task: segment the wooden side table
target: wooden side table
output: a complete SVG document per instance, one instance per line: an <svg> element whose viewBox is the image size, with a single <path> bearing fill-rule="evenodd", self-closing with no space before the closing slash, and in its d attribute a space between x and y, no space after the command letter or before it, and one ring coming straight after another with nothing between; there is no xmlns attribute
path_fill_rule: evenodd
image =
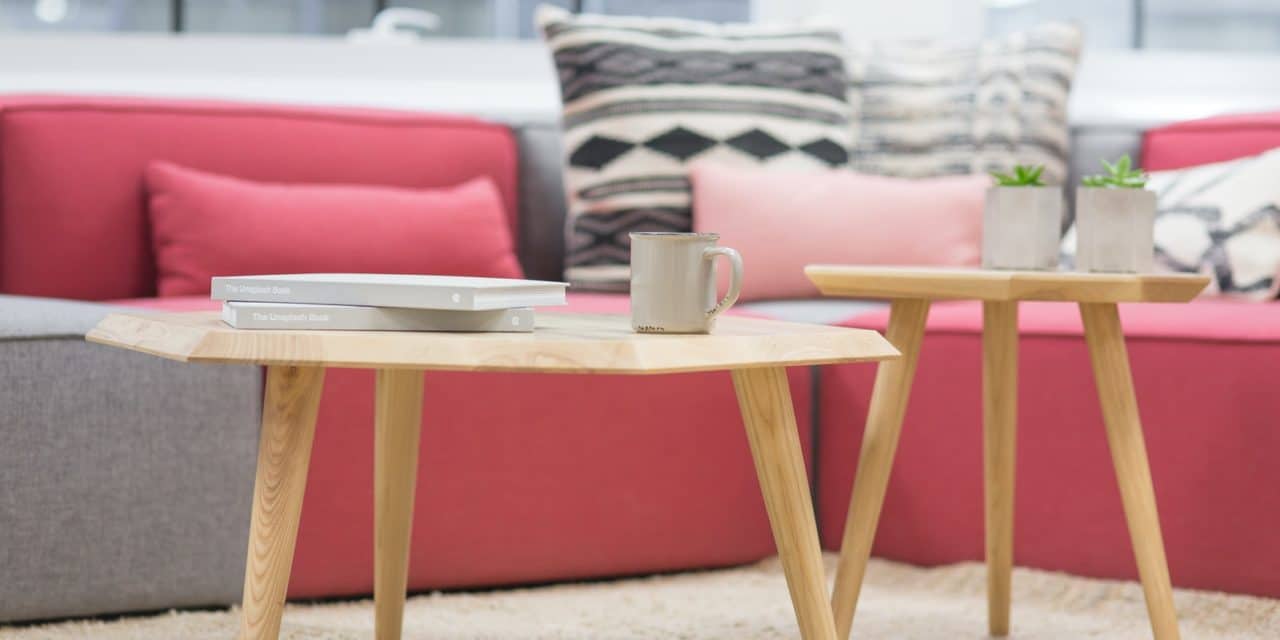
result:
<svg viewBox="0 0 1280 640"><path fill-rule="evenodd" d="M1005 636L1009 630L1012 559L1017 383L1017 304L1024 300L1078 302L1109 443L1154 636L1159 640L1178 639L1179 634L1142 429L1116 302L1189 302L1208 284L1210 278L1196 275L1151 275L1030 272L810 265L805 273L826 296L892 299L886 337L902 352L903 358L881 365L877 373L846 523L832 604L839 638L848 637L882 505L910 391L929 307L932 300L983 300L984 309L983 350L983 388L986 556L988 568L988 619L990 635Z"/></svg>
<svg viewBox="0 0 1280 640"><path fill-rule="evenodd" d="M711 335L657 335L632 333L628 317L614 316L540 314L535 331L527 334L285 331L246 331L227 328L214 313L110 315L87 336L90 341L183 361L268 365L268 369L243 598L241 639L277 638L291 567L319 399L326 367L377 368L375 400L375 634L380 640L400 638L402 622L421 419L424 370L626 374L651 374L720 370L731 371L749 443L795 612L804 639L835 639L817 531L785 366L895 359L899 353L880 335L872 331L729 317L721 319Z"/></svg>

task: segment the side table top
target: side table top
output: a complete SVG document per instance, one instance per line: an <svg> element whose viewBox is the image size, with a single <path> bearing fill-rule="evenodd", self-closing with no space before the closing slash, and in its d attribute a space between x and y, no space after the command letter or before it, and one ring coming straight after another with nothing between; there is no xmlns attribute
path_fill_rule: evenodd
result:
<svg viewBox="0 0 1280 640"><path fill-rule="evenodd" d="M1102 303L1137 302L1188 302L1208 285L1210 277L1196 274L1120 274L1065 272L1015 271L944 268L831 265L818 264L805 267L806 276L828 297L954 299L998 301L1033 300Z"/></svg>
<svg viewBox="0 0 1280 640"><path fill-rule="evenodd" d="M715 331L708 335L634 334L627 316L611 315L539 313L533 333L471 333L281 330L237 330L222 323L217 312L182 313L121 313L108 316L86 336L88 341L187 362L445 370L588 373L651 374L883 360L898 357L898 352L875 331L737 317L719 317Z"/></svg>

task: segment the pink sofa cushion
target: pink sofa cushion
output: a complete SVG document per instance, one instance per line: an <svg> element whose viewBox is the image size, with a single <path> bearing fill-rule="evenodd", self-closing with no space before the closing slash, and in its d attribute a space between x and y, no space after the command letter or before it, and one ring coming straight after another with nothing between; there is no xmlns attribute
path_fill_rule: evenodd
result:
<svg viewBox="0 0 1280 640"><path fill-rule="evenodd" d="M1149 171L1174 169L1235 159L1258 154L1280 146L1280 112L1226 115L1178 123L1149 130L1143 138L1142 165Z"/></svg>
<svg viewBox="0 0 1280 640"><path fill-rule="evenodd" d="M868 175L842 170L794 172L756 168L728 168L705 163L692 167L694 230L720 233L720 244L739 250L744 260L744 280L741 296L743 300L818 296L817 290L802 273L805 264L830 263L971 266L980 262L982 216L985 191L991 181L986 175L912 179ZM727 284L727 269L720 269L722 291Z"/></svg>
<svg viewBox="0 0 1280 640"><path fill-rule="evenodd" d="M99 300L154 295L156 279L145 210L143 170L153 160L167 160L190 167L255 180L278 182L360 184L423 188L454 185L479 176L489 176L500 193L510 226L515 227L516 149L509 129L469 118L369 110L256 106L209 102L77 97L11 98L0 100L0 292L19 294Z"/></svg>
<svg viewBox="0 0 1280 640"><path fill-rule="evenodd" d="M1130 339L1157 339L1190 340L1221 343L1232 342L1250 343L1255 342L1280 344L1280 303L1256 304L1221 298L1205 298L1186 305L1164 304L1121 304L1119 309L1126 336ZM1074 305L1052 302L1024 302L1019 304L1019 330L1021 335L1036 335L1077 338L1083 335L1081 320ZM941 302L931 305L928 326L929 333L981 334L983 320L980 302ZM843 324L880 330L887 328L888 310L879 310L861 315Z"/></svg>
<svg viewBox="0 0 1280 640"><path fill-rule="evenodd" d="M207 295L191 295L159 298L154 297L123 299L105 301L105 303L150 311L165 312L211 311L219 310L222 305L222 301L210 299Z"/></svg>
<svg viewBox="0 0 1280 640"><path fill-rule="evenodd" d="M566 313L617 314L627 316L630 311L628 294L597 292L580 292L568 291L567 296L568 307L555 306L537 309L541 312ZM213 300L206 295L185 295L173 297L141 298L113 300L107 303L149 310L171 312L217 310L221 308L221 301ZM773 319L778 319L764 312L735 307L728 310L727 315Z"/></svg>
<svg viewBox="0 0 1280 640"><path fill-rule="evenodd" d="M150 164L145 174L150 205L149 212L160 297L208 293L212 276L305 272L407 273L522 278L499 194L488 177L479 177L453 187L426 189L356 185L263 183L198 171L162 161Z"/></svg>

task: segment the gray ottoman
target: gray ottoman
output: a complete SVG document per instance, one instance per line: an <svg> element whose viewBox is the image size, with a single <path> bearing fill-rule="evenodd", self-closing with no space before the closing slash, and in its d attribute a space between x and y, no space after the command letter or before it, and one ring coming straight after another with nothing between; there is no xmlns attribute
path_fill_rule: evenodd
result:
<svg viewBox="0 0 1280 640"><path fill-rule="evenodd" d="M0 576L0 622L195 606L224 605L239 602L250 513L261 396L261 374L259 368L187 365L85 343L82 335L112 308L101 305L49 299L0 296Z"/></svg>

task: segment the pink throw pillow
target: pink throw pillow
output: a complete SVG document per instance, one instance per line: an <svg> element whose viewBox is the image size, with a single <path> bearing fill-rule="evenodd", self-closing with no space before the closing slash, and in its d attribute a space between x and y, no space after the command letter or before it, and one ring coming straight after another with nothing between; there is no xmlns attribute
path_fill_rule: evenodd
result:
<svg viewBox="0 0 1280 640"><path fill-rule="evenodd" d="M209 173L162 162L152 162L145 171L153 249L157 261L158 296L208 294L212 276L315 272L371 272L458 275L522 278L500 195L489 178L480 177L449 188L415 189L368 185L264 183Z"/></svg>
<svg viewBox="0 0 1280 640"><path fill-rule="evenodd" d="M811 172L793 172L760 168L730 168L702 162L691 169L694 231L720 233L720 244L739 250L745 264L741 299L812 297L819 293L802 272L806 265L817 263L891 265L972 266L980 263L984 194L992 180L984 175L913 179L867 175L840 169ZM722 291L727 269L720 269Z"/></svg>

